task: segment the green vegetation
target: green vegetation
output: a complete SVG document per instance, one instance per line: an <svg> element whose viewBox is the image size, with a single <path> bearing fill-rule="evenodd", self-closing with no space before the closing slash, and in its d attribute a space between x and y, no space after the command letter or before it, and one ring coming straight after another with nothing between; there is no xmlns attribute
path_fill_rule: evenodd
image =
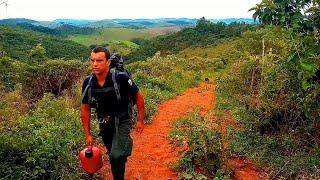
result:
<svg viewBox="0 0 320 180"><path fill-rule="evenodd" d="M196 85L206 77L216 77L217 90L216 115L229 109L242 127L229 132L230 147L223 156L247 156L260 166L270 168L270 177L276 179L319 178L320 154L320 84L319 1L268 1L264 0L253 9L262 26L258 27L242 24L215 24L202 19L192 28L186 28L176 33L157 37L147 40L142 38L154 36L147 33L143 34L140 30L131 30L119 28L106 28L98 34L75 36L69 38L87 45L104 44L109 46L112 51L119 51L133 62L126 66L133 78L145 95L147 108L147 123L156 112L158 103L179 94L189 87ZM83 134L78 112L81 81L88 72L87 63L81 60L89 55L89 48L65 40L26 30L7 26L0 26L0 128L0 177L7 179L79 179L83 177L77 159L78 153L84 143ZM178 146L187 147L175 167L181 171L180 178L185 179L229 178L222 165L221 134L215 129L216 125L194 112L174 122L170 137ZM127 41L131 39L134 44Z"/></svg>
<svg viewBox="0 0 320 180"><path fill-rule="evenodd" d="M124 56L128 54L133 50L139 47L138 46L138 45L130 41L121 41L111 40L113 41L109 41L107 46L110 51L111 52L115 52L119 53ZM93 46L92 47L93 49Z"/></svg>
<svg viewBox="0 0 320 180"><path fill-rule="evenodd" d="M22 28L43 33L50 35L58 36L62 36L65 37L69 35L80 34L91 34L95 32L96 31L94 28L84 27L79 27L65 24L57 27L55 28L50 28L42 26L39 26L28 23L19 23L16 25Z"/></svg>
<svg viewBox="0 0 320 180"><path fill-rule="evenodd" d="M145 61L138 61L131 64L127 66L128 70L132 73L133 78L143 92L146 98L147 111L146 114L147 118L147 122L150 122L153 114L157 111L157 107L158 103L164 100L175 96L183 92L187 88L195 85L199 83L206 75L211 73L216 68L215 63L211 63L211 59L198 58L193 60L189 59L178 58L174 55L170 55L165 57L161 57L159 52L152 58L148 59ZM207 64L204 68L203 64Z"/></svg>
<svg viewBox="0 0 320 180"><path fill-rule="evenodd" d="M184 26L161 26L157 27L152 27L144 29L148 32L148 33L160 35L168 34L177 32L181 30Z"/></svg>
<svg viewBox="0 0 320 180"><path fill-rule="evenodd" d="M82 129L81 123L79 120L79 112L67 106L64 99L57 99L50 95L46 95L43 99L36 104L36 108L20 118L17 126L9 127L5 127L1 126L0 131L0 148L1 146L0 157L1 162L0 169L0 178L9 179L79 179L81 171L76 158L83 142Z"/></svg>
<svg viewBox="0 0 320 180"><path fill-rule="evenodd" d="M62 94L64 90L70 89L78 80L86 74L86 69L87 63L82 62L78 60L48 60L44 62L40 62L26 63L22 62L6 57L0 57L0 64L2 65L0 69L2 76L0 80L2 88L6 91L11 91L15 89L15 86L21 86L23 93L23 95L28 101L33 102L39 99L46 93L52 93L57 96Z"/></svg>
<svg viewBox="0 0 320 180"><path fill-rule="evenodd" d="M235 40L227 40L225 41L220 43L216 45L214 45L203 47L195 47L187 48L183 50L178 53L178 56L182 58L187 58L189 59L194 57L209 58L220 58L224 59L236 56L237 54L237 52L235 50Z"/></svg>
<svg viewBox="0 0 320 180"><path fill-rule="evenodd" d="M19 177L25 177L39 179L44 177L49 178L78 179L82 177L77 158L78 153L84 142L78 113L81 82L76 84L79 80L84 78L84 74L87 74L87 63L79 61L71 61L44 59L41 61L34 59L32 64L28 64L8 57L2 56L1 61L2 65L0 70L4 75L0 81L1 87L0 116L3 121L0 132L2 140L1 146L8 146L0 151L1 154L8 154L8 156L3 156L1 170L1 176L10 179L15 179ZM203 79L206 74L211 73L215 68L215 63L210 63L211 59L207 58L200 58L196 60L186 60L172 55L162 58L158 52L154 57L147 60L137 62L127 65L127 69L131 72L133 77L145 95L147 107L147 122L149 122L157 109L157 104L161 101L177 95L182 92L187 88L195 85ZM53 95L47 95L44 93L53 93ZM64 132L63 137L60 137L61 132ZM22 139L22 134L28 134ZM46 153L50 158L46 159ZM208 64L204 68L203 64Z"/></svg>
<svg viewBox="0 0 320 180"><path fill-rule="evenodd" d="M235 50L240 54L239 58L232 59L225 70L217 78L217 105L219 110L231 109L237 120L242 124L243 128L230 133L231 144L230 151L231 155L244 155L250 157L261 166L267 166L272 168L271 177L289 179L302 178L320 178L317 174L319 170L319 143L320 96L319 74L320 70L319 51L319 24L315 24L314 18L319 16L319 12L315 13L313 8L319 7L319 3L310 4L306 1L264 1L255 8L255 15L265 26L257 30L244 33L238 42ZM312 8L303 9L311 13L305 17L301 14L300 8L307 4ZM283 7L294 7L294 9L287 9ZM273 24L278 26L267 26ZM313 26L310 30L309 24Z"/></svg>
<svg viewBox="0 0 320 180"><path fill-rule="evenodd" d="M90 50L86 47L82 45L70 41L55 37L48 36L48 35L15 27L10 26L6 26L0 25L0 55L6 55L15 59L24 60L28 61L30 59L30 53L31 49L35 48L38 44L42 45L46 52L46 56L49 58L59 58L72 59L76 58L81 59L86 59Z"/></svg>
<svg viewBox="0 0 320 180"><path fill-rule="evenodd" d="M182 151L180 159L175 166L180 173L179 179L211 179L216 176L218 178L222 178L222 176L229 177L226 175L222 175L222 160L221 155L222 147L221 134L213 127L218 127L213 122L209 120L202 117L199 112L195 112L189 114L182 118L177 120L173 124L173 128L170 133L170 137L175 143L177 145L186 149Z"/></svg>
<svg viewBox="0 0 320 180"><path fill-rule="evenodd" d="M140 30L125 28L101 28L96 31L98 32L88 35L82 35L84 34L78 35L70 35L69 39L80 44L87 46L98 44L108 44L109 41L114 41L112 40L121 41L128 41L132 39L133 38L150 38L155 36L158 34L153 34L145 30Z"/></svg>
<svg viewBox="0 0 320 180"><path fill-rule="evenodd" d="M0 81L0 108L1 127L0 130L0 157L1 162L0 169L0 176L5 179L19 179L23 178L30 179L78 179L82 176L77 159L78 153L83 144L82 127L79 118L79 111L77 110L79 106L80 87L76 84L86 71L86 64L80 61L48 60L44 62L29 64L9 58L1 57L0 61L2 65L0 70L3 77Z"/></svg>
<svg viewBox="0 0 320 180"><path fill-rule="evenodd" d="M129 41L132 39L139 38L144 39L148 39L157 35L159 33L156 31L152 31L145 29L138 29L122 28L118 28L112 27L114 28L98 28L94 33L88 34L77 34L71 35L67 38L73 41L90 47L91 49L97 45L101 45L105 46L109 48L111 52L117 52L123 54L121 55L126 55L131 53L133 51L139 47L136 43Z"/></svg>
<svg viewBox="0 0 320 180"><path fill-rule="evenodd" d="M208 21L203 18L198 21L196 27L185 28L180 31L176 33L156 37L148 41L141 41L140 47L135 51L134 51L126 57L131 61L139 60L143 60L153 55L155 52L160 51L165 55L168 54L176 53L186 48L191 47L204 46L217 44L223 40L228 38L237 37L243 32L254 27L251 25L235 23L230 24L220 23L215 24Z"/></svg>
<svg viewBox="0 0 320 180"><path fill-rule="evenodd" d="M59 35L64 36L79 34L85 35L90 34L92 34L96 32L96 29L95 28L83 27L79 27L71 25L66 24L62 24L64 25L59 26L56 28L54 28L60 32Z"/></svg>
<svg viewBox="0 0 320 180"><path fill-rule="evenodd" d="M5 159L1 159L3 163L0 169L1 177L5 177L9 179L21 177L25 177L39 179L43 177L50 178L76 179L81 177L77 158L77 154L84 143L83 138L82 129L80 125L79 114L78 110L81 84L73 84L78 81L80 76L84 78L81 74L86 72L86 64L79 61L68 61L50 60L27 66L21 62L7 59L2 61L8 68L14 68L7 71L3 68L3 72L7 74L4 89L1 93L2 100L0 101L1 111L1 117L4 121L0 130L1 138L1 146L7 146L0 151ZM136 62L126 66L133 73L133 77L145 95L147 106L147 121L150 122L152 115L156 112L157 104L161 101L174 96L182 92L187 88L197 84L207 72L211 72L215 64L209 64L206 68L202 68L202 63L207 63L208 59L199 59L197 62L193 61L189 61L173 56L161 57L157 53L153 58L146 61ZM11 73L20 71L19 67L25 70L19 75L24 81L12 76ZM56 98L52 95L43 95L46 91L60 97ZM65 87L60 91L56 91L55 87ZM8 89L8 85L13 86L13 90ZM58 86L64 82L66 86ZM32 107L27 101L33 102ZM23 83L25 82L29 83L26 87ZM18 86L21 82L23 86ZM38 76L31 76L35 74ZM52 85L47 86L48 83ZM35 101L40 98L41 100Z"/></svg>
<svg viewBox="0 0 320 180"><path fill-rule="evenodd" d="M223 108L230 106L229 108L233 109L235 117L244 125L245 129L236 133L231 135L231 150L232 154L240 154L249 156L264 166L267 164L280 170L282 176L295 176L301 171L313 170L313 165L308 164L307 157L317 159L310 150L315 147L317 134L314 128L313 123L316 117L306 117L307 109L303 109L303 102L306 95L301 88L301 84L297 79L298 74L294 68L294 63L286 59L292 47L292 43L286 36L287 31L272 27L252 32L245 33L243 39L240 43L238 49L243 52L247 52L247 55L232 64L217 78L218 88L218 97L217 107ZM262 43L261 38L264 38L266 49L272 48L273 51L263 56L255 49L250 47L256 43ZM249 40L253 41L249 45L245 46ZM302 148L302 144L309 148Z"/></svg>

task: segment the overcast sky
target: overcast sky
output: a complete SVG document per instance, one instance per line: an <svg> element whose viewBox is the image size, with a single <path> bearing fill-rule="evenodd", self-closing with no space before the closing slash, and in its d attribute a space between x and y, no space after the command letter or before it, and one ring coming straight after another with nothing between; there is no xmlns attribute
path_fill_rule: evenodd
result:
<svg viewBox="0 0 320 180"><path fill-rule="evenodd" d="M8 0L8 7L2 6L0 8L0 19L11 18L27 18L37 20L52 20L61 18L84 19L90 19L94 20L118 18L129 18L133 19L140 18L179 18L183 17L190 18L199 18L204 17L208 19L211 18L251 18L253 12L248 12L248 10L256 4L261 2L261 0Z"/></svg>

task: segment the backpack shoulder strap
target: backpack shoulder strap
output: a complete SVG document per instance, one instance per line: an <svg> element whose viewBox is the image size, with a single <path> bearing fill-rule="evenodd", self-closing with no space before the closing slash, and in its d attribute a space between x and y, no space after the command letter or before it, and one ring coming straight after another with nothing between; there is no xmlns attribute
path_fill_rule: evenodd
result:
<svg viewBox="0 0 320 180"><path fill-rule="evenodd" d="M117 71L115 67L110 70L112 76L112 80L113 82L114 88L117 98L118 101L122 100L121 99L121 97L118 84L116 80L116 77Z"/></svg>
<svg viewBox="0 0 320 180"><path fill-rule="evenodd" d="M90 74L89 76L89 80L87 85L83 93L82 92L81 100L81 104L83 100L87 92L88 92L88 101L90 104L91 94L91 84L93 76L93 74Z"/></svg>

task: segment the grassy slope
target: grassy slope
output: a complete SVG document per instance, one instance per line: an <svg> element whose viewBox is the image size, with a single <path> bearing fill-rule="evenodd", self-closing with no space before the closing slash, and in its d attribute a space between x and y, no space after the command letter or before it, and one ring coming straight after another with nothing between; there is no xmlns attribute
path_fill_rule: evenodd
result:
<svg viewBox="0 0 320 180"><path fill-rule="evenodd" d="M70 36L69 39L78 43L88 46L94 44L104 44L108 42L113 40L128 41L132 39L133 38L150 38L155 36L159 34L158 33L154 33L145 29L141 29L135 30L137 29L119 28L103 28L98 32L91 35L78 35Z"/></svg>
<svg viewBox="0 0 320 180"><path fill-rule="evenodd" d="M174 33L179 31L185 26L162 26L158 27L153 27L145 29L145 31L149 32L148 33L154 34L165 35L163 34Z"/></svg>
<svg viewBox="0 0 320 180"><path fill-rule="evenodd" d="M231 55L234 48L234 47L236 40L230 40L220 43L221 44L205 47L198 47L188 48L181 51L177 54L178 57L185 58L199 57L208 58L228 58L228 55Z"/></svg>

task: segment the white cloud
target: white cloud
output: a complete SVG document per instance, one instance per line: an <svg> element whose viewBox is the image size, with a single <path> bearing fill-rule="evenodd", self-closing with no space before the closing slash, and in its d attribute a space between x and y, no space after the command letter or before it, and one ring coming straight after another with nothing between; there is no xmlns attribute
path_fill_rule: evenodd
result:
<svg viewBox="0 0 320 180"><path fill-rule="evenodd" d="M211 18L246 17L251 17L252 13L248 13L248 10L262 0L111 0L33 0L9 0L8 8L0 7L0 18L16 18L20 17L38 20L51 20L59 18L97 19L126 18L155 18L178 17L198 18L202 17Z"/></svg>

